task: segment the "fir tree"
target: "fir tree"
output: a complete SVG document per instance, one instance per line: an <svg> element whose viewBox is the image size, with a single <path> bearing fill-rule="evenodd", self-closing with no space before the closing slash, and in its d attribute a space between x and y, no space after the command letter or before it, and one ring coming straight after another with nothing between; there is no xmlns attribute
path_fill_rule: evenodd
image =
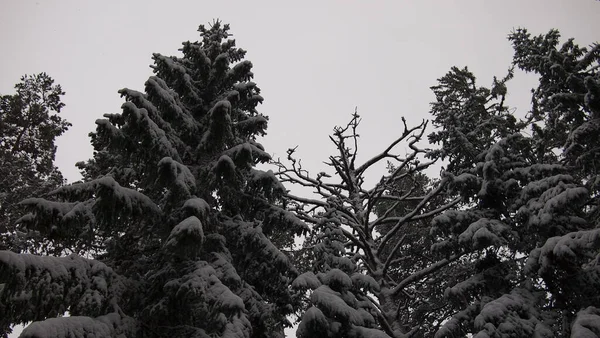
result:
<svg viewBox="0 0 600 338"><path fill-rule="evenodd" d="M566 111L561 115L558 111L567 107L557 103L563 95L555 95L570 86L568 77L547 79L542 76L539 88L534 92L533 109L528 121L514 124L511 116L500 116L498 123L491 125L497 138L488 139L472 154L459 147L452 149L452 156L474 158L473 164L455 168L451 174L455 193L465 197L464 204L460 209L448 211L432 220L432 229L437 239L431 250L451 254L460 248L469 247L476 249L468 259L461 262L467 273L443 293L455 309L455 314L436 333L435 337L452 337L469 333L477 337L533 336L542 337L576 337L600 332L600 327L593 322L597 315L596 305L600 299L599 287L598 250L600 246L600 235L589 207L590 196L589 183L586 190L583 163L569 160L569 150L559 145L570 137L559 125L566 127L566 121L573 121ZM535 39L537 47L525 46L528 35L521 30L510 36L515 48L515 64L521 67L546 67L543 60L554 53L551 46L555 45L556 32ZM466 118L443 124L443 130L454 130L464 128ZM533 124L534 137L526 136L526 128L531 121L542 125ZM451 88L446 95L452 96L452 91L463 92L460 87ZM512 124L519 129L505 129ZM434 109L432 113L436 116L441 113Z"/></svg>
<svg viewBox="0 0 600 338"><path fill-rule="evenodd" d="M551 333L565 330L561 317L577 308L560 301L566 297L577 297L585 294L591 305L597 296L596 292L584 290L585 281L573 283L574 288L566 291L567 284L561 283L561 291L545 283L541 283L537 274L531 268L541 263L545 268L554 269L546 256L540 260L540 252L548 243L569 233L585 232L590 230L590 224L586 222L581 208L587 196L587 191L562 165L535 161L533 141L519 134L515 134L500 140L480 155L483 159L469 171L453 177L452 181L459 194L468 197L464 206L457 210L450 210L433 219L432 231L436 239L430 250L434 252L450 255L468 248L471 254L459 263L464 274L444 291L444 295L455 311L451 319L445 323L437 333L435 337L449 337L470 333L485 336L528 336L553 337Z"/></svg>
<svg viewBox="0 0 600 338"><path fill-rule="evenodd" d="M0 327L5 337L10 325L35 321L22 332L22 337L165 337L282 337L295 301L287 287L297 272L288 259L269 239L270 235L289 238L304 231L305 225L279 205L285 189L272 172L257 170L256 165L271 160L257 138L265 133L268 119L257 111L257 105L264 101L253 79L252 64L244 59L245 51L235 47L235 41L229 38L229 26L216 21L209 27L199 26L201 41L183 43L181 56L153 55L155 75L146 80L144 93L127 88L119 91L125 99L121 114L108 114L96 121L97 131L91 134L95 157L79 164L85 180L54 190L51 200L32 198L22 202L32 211L20 220L21 227L40 232L50 242L46 251L55 257L0 252ZM71 317L56 317L69 310Z"/></svg>
<svg viewBox="0 0 600 338"><path fill-rule="evenodd" d="M600 130L600 49L598 42L587 48L579 47L572 38L560 45L560 33L556 30L552 30L545 35L533 36L525 29L518 29L508 36L514 47L514 65L525 71L539 75L539 85L532 92L532 108L528 117L531 123L538 153L548 157L554 157L559 154L557 160L575 170L575 175L583 180L592 194L589 206L594 209L593 216L596 223L600 216L599 206L600 180L598 173L600 154L600 146L597 135Z"/></svg>
<svg viewBox="0 0 600 338"><path fill-rule="evenodd" d="M494 77L492 88L478 86L474 74L469 71L467 67L460 69L454 66L448 73L438 80L438 85L431 87L436 97L436 101L431 104L432 124L438 130L428 135L431 144L440 144L441 148L428 153L429 157L438 157L448 161L447 170L451 172L458 172L462 169L471 167L477 160L482 151L490 146L500 139L518 131L518 122L509 112L505 102L507 91L506 83L513 77L512 68L503 79L499 80Z"/></svg>

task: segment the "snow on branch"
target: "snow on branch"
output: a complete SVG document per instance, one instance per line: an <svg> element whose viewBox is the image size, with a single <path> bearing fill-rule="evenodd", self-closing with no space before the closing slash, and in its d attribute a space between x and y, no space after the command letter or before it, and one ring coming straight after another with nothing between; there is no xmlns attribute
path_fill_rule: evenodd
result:
<svg viewBox="0 0 600 338"><path fill-rule="evenodd" d="M327 318L320 309L314 306L312 306L302 315L302 319L298 327L296 335L301 338L307 337L312 337L312 332L326 332L328 328L329 324Z"/></svg>
<svg viewBox="0 0 600 338"><path fill-rule="evenodd" d="M466 302L474 297L471 296L476 296L476 290L484 286L485 280L483 274L476 274L464 280L457 283L451 287L446 288L444 292L444 297L449 300L458 303L468 303Z"/></svg>
<svg viewBox="0 0 600 338"><path fill-rule="evenodd" d="M309 288L314 290L321 286L322 284L315 274L313 272L309 271L300 275L292 282L291 286L294 288L298 289L302 289L304 290Z"/></svg>
<svg viewBox="0 0 600 338"><path fill-rule="evenodd" d="M380 286L374 278L368 275L363 274L358 272L354 272L351 276L352 281L354 286L360 288L373 292L379 292L380 290Z"/></svg>
<svg viewBox="0 0 600 338"><path fill-rule="evenodd" d="M74 254L67 257L40 256L28 254L18 254L8 251L0 251L0 284L5 284L1 294L3 304L0 308L4 314L4 320L8 319L10 323L24 323L30 321L43 319L60 315L68 310L74 315L83 314L95 316L103 314L108 309L116 305L124 287L119 276L114 273L112 269L99 261L86 259Z"/></svg>
<svg viewBox="0 0 600 338"><path fill-rule="evenodd" d="M571 332L571 337L586 338L596 338L600 336L600 309L591 306L578 312L576 317L572 325Z"/></svg>
<svg viewBox="0 0 600 338"><path fill-rule="evenodd" d="M101 203L123 206L124 210L133 214L143 214L147 212L155 213L159 211L158 206L148 197L142 193L130 188L123 187L110 176L105 176L91 181L64 186L54 191L53 194L70 198L83 199L95 198L96 204Z"/></svg>
<svg viewBox="0 0 600 338"><path fill-rule="evenodd" d="M33 323L24 329L19 338L87 338L91 337L100 338L110 338L114 337L123 338L133 336L135 331L135 320L129 317L124 317L115 312L94 318L82 316L77 316L53 318Z"/></svg>
<svg viewBox="0 0 600 338"><path fill-rule="evenodd" d="M499 246L507 242L507 238L510 233L510 227L502 222L494 219L481 218L475 222L470 224L468 228L462 233L460 235L458 240L460 244L471 246L476 249L482 249L489 246Z"/></svg>
<svg viewBox="0 0 600 338"><path fill-rule="evenodd" d="M541 195L545 191L560 184L564 187L568 186L573 181L573 177L569 175L563 174L557 174L548 177L544 177L538 180L533 181L528 183L521 191L519 200L517 201L518 205L522 205L526 203L532 199ZM520 170L513 170L513 172L523 175L524 168ZM526 175L522 176L528 176L534 170L528 170Z"/></svg>
<svg viewBox="0 0 600 338"><path fill-rule="evenodd" d="M216 271L216 276L225 284L231 287L233 286L237 287L242 285L242 280L235 268L229 260L231 259L227 255L220 253L213 253L213 258L210 264Z"/></svg>
<svg viewBox="0 0 600 338"><path fill-rule="evenodd" d="M187 200L184 203L182 209L190 215L196 216L201 220L206 220L210 211L210 206L204 199L195 197Z"/></svg>
<svg viewBox="0 0 600 338"><path fill-rule="evenodd" d="M97 119L94 123L98 126L97 129L99 133L105 133L111 140L116 141L123 140L124 136L122 131L114 125L111 123L109 119Z"/></svg>
<svg viewBox="0 0 600 338"><path fill-rule="evenodd" d="M182 141L175 136L173 124L190 133L195 133L198 129L198 125L194 118L187 113L181 115L167 116L161 115L159 110L149 99L148 95L141 92L126 88L123 89L119 90L120 96L125 96L127 101L131 101L133 104L141 109L146 109L150 118L156 123L159 128L163 130L170 139L171 143L178 147L182 145ZM165 121L165 118L169 118L169 122Z"/></svg>
<svg viewBox="0 0 600 338"><path fill-rule="evenodd" d="M168 88L167 84L157 87L158 80L162 81L161 77L168 81L170 86L179 90L183 93L188 102L191 99L194 103L201 102L200 92L190 73L194 74L194 70L188 70L184 65L186 61L173 56L169 57L154 52L153 58L156 65L151 66L160 77L156 76L151 77L146 84L146 90L150 96L157 96L161 102L159 105L164 107L168 111L174 111L177 117L190 116L187 114L178 114L178 110L181 110L181 106L177 96ZM154 83L149 82L152 80Z"/></svg>
<svg viewBox="0 0 600 338"><path fill-rule="evenodd" d="M221 337L224 338L231 338L246 337L248 332L252 332L252 326L249 320L244 316L236 316L231 318L231 322L227 323Z"/></svg>
<svg viewBox="0 0 600 338"><path fill-rule="evenodd" d="M199 219L195 216L190 216L175 226L172 230L164 245L170 252L181 254L186 257L195 257L201 250L205 238L202 225Z"/></svg>
<svg viewBox="0 0 600 338"><path fill-rule="evenodd" d="M18 203L21 205L34 208L37 213L46 217L64 218L67 215L72 212L75 207L81 203L77 202L60 202L47 200L43 198L28 198ZM20 224L21 220L27 220L24 218L15 221Z"/></svg>
<svg viewBox="0 0 600 338"><path fill-rule="evenodd" d="M215 145L221 146L222 142L228 140L233 137L231 114L232 106L230 102L226 100L221 100L214 105L208 113L209 117L209 124L208 129L202 136L200 142L200 147L205 148L209 148Z"/></svg>
<svg viewBox="0 0 600 338"><path fill-rule="evenodd" d="M94 231L96 223L96 217L93 212L94 200L88 200L81 202L63 202L51 201L41 198L28 198L19 204L28 207L30 212L14 222L29 230L39 231L39 234L52 243L49 248L50 252L58 253L62 252L66 249L72 252L81 252L85 247L90 248L93 244L95 235Z"/></svg>
<svg viewBox="0 0 600 338"><path fill-rule="evenodd" d="M307 224L299 217L291 211L286 208L270 205L267 210L265 214L265 219L263 225L266 232L272 228L286 225L285 228L290 230L294 235L299 236L305 234L310 230Z"/></svg>
<svg viewBox="0 0 600 338"><path fill-rule="evenodd" d="M230 69L227 72L226 77L226 81L229 81L231 83L249 81L253 78L253 74L251 70L253 66L251 62L247 60L245 60L236 64Z"/></svg>
<svg viewBox="0 0 600 338"><path fill-rule="evenodd" d="M149 116L148 111L144 108L137 108L134 103L129 101L122 104L123 115L129 125L136 130L142 133L142 138L140 141L148 151L151 151L161 157L171 157L179 161L181 160L178 152L172 142L168 138L164 130L159 127L153 119Z"/></svg>
<svg viewBox="0 0 600 338"><path fill-rule="evenodd" d="M236 127L238 131L244 135L257 135L255 134L263 135L265 134L265 130L267 126L267 122L268 122L267 118L261 115L256 116L251 116L237 122Z"/></svg>
<svg viewBox="0 0 600 338"><path fill-rule="evenodd" d="M161 301L153 305L148 309L151 317L160 320L160 318L171 314L173 310L168 304L174 300L180 303L178 309L186 309L186 314L202 317L222 317L223 325L244 313L245 309L244 301L224 282L235 280L238 285L240 280L235 271L226 272L232 269L230 264L218 259L213 266L205 261L198 261L188 271L184 271L184 275L178 278L170 279L164 286L164 296ZM207 303L208 307L200 305Z"/></svg>
<svg viewBox="0 0 600 338"><path fill-rule="evenodd" d="M451 338L459 336L464 333L463 327L466 327L471 320L476 316L478 312L480 307L479 303L478 303L467 306L464 310L459 311L443 324L435 334L434 338Z"/></svg>
<svg viewBox="0 0 600 338"><path fill-rule="evenodd" d="M158 166L159 170L159 174L164 184L168 186L172 185L176 188L174 189L181 197L186 198L192 195L196 188L196 180L194 176L186 165L184 165L170 157L165 157L159 161Z"/></svg>
<svg viewBox="0 0 600 338"><path fill-rule="evenodd" d="M151 76L147 81L145 85L146 93L147 91L149 97L154 96L156 97L160 108L161 106L163 115L181 116L190 115L189 112L185 111L176 92L168 86L164 80L156 76Z"/></svg>
<svg viewBox="0 0 600 338"><path fill-rule="evenodd" d="M51 195L63 200L77 200L81 202L62 202L50 201L40 198L30 198L20 202L29 209L30 213L19 220L24 225L39 231L50 240L58 239L54 243L56 252L61 252L63 246L71 250L79 250L95 244L91 243L100 236L111 236L124 224L115 220L128 218L134 216L150 217L160 212L159 207L146 195L138 191L119 185L112 176L105 176L98 179L82 183L77 183L61 187L52 192Z"/></svg>
<svg viewBox="0 0 600 338"><path fill-rule="evenodd" d="M474 336L480 338L503 337L549 337L553 336L549 328L541 320L537 318L538 314L533 306L537 301L534 295L527 291L522 289L515 289L510 294L506 294L485 304L474 320L475 327L480 331ZM527 316L523 316L522 313L527 313Z"/></svg>
<svg viewBox="0 0 600 338"><path fill-rule="evenodd" d="M232 245L237 245L240 251L245 253L247 258L255 257L261 257L261 260L252 262L256 265L257 272L264 270L265 278L274 267L280 271L295 270L287 256L276 247L264 234L260 226L255 226L251 223L241 221L236 219L224 221L224 225L228 230L226 235L231 241ZM268 259L268 264L262 260Z"/></svg>
<svg viewBox="0 0 600 338"><path fill-rule="evenodd" d="M595 229L573 232L566 235L549 238L541 248L537 248L532 251L526 265L526 271L530 273L537 273L541 275L549 271L559 267L580 266L582 261L591 260L596 256L600 245L600 228Z"/></svg>
<svg viewBox="0 0 600 338"><path fill-rule="evenodd" d="M365 316L369 313L360 311L350 306L341 298L341 294L333 290L326 285L323 285L312 292L311 301L324 311L329 317L338 318L345 322L357 325L368 325L369 321L373 321L373 317Z"/></svg>
<svg viewBox="0 0 600 338"><path fill-rule="evenodd" d="M254 144L248 142L240 144L231 147L221 154L229 156L233 160L236 165L244 167L251 167L251 165L259 163L265 163L271 160L271 156L265 151Z"/></svg>

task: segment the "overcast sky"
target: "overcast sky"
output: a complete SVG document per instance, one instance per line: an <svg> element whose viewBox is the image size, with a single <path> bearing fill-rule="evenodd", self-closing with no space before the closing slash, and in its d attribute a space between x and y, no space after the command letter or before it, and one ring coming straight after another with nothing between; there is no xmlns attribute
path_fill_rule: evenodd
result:
<svg viewBox="0 0 600 338"><path fill-rule="evenodd" d="M283 157L287 148L300 145L299 153L310 168L317 168L332 150L327 137L335 125L346 124L356 105L363 120L361 131L361 157L365 159L382 148L400 132L402 115L412 124L429 118L428 109L433 96L429 88L453 66L468 66L478 78L480 85L489 86L494 75L504 76L510 64L512 51L506 37L513 28L524 27L534 34L546 33L551 28L559 29L564 38L574 37L581 46L600 40L600 2L592 0L418 1L148 1L56 1L0 0L0 94L13 93L13 87L22 75L46 72L63 86L65 107L61 115L74 125L58 142L57 164L69 181L78 180L79 174L73 163L92 157L92 151L87 134L95 129L94 121L105 113L120 112L121 99L116 90L125 87L141 90L149 75L152 52L176 56L182 41L198 39L197 27L218 18L231 25L231 31L239 46L247 50L247 59L253 61L255 77L265 99L260 111L270 117L268 136L262 142L268 152ZM529 89L536 83L534 78L519 74L509 85L509 102L521 116L529 109Z"/></svg>
<svg viewBox="0 0 600 338"><path fill-rule="evenodd" d="M20 76L45 71L65 90L63 116L74 125L58 142L57 164L70 182L80 177L74 163L91 157L92 151L87 134L95 128L94 121L105 113L119 112L122 101L116 90L125 87L141 90L151 72L150 67L152 52L176 56L182 41L198 39L197 26L218 17L231 24L231 30L238 45L248 51L247 58L253 62L255 77L265 99L260 111L270 117L268 136L262 142L270 153L283 157L287 148L300 145L299 154L309 166L318 166L332 150L327 137L334 126L345 123L356 106L363 120L360 132L362 141L360 155L364 159L372 155L400 132L401 116L405 116L412 124L428 118L428 108L433 96L429 88L453 66L469 66L483 85L490 85L493 75L503 76L510 64L512 51L506 37L514 27L525 27L537 35L557 27L565 37L574 37L582 46L597 41L600 30L600 2L591 0L487 1L297 1L93 1L0 1L0 39L2 48L0 70L0 93L11 93ZM509 103L517 108L517 114L524 114L528 110L529 92L536 79L519 74L509 86Z"/></svg>

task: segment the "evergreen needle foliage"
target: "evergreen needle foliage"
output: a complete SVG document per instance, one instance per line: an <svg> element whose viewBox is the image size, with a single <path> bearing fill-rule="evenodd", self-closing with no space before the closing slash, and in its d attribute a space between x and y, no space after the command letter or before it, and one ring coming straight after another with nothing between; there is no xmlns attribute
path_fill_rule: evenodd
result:
<svg viewBox="0 0 600 338"><path fill-rule="evenodd" d="M15 85L16 93L12 95L0 95L0 245L0 249L10 249L16 251L33 250L44 238L34 231L29 232L17 231L14 224L20 217L22 210L17 204L26 197L43 195L62 185L64 180L60 172L54 165L56 149L55 139L66 131L71 124L58 115L64 106L60 97L65 94L59 85L55 85L53 79L44 73L33 75L26 75L21 78L21 82Z"/></svg>
<svg viewBox="0 0 600 338"><path fill-rule="evenodd" d="M183 43L181 56L154 55L153 75L146 82L144 92L126 88L119 91L125 100L120 114L108 114L96 121L97 129L91 136L95 156L88 161L79 163L84 181L58 188L47 198L28 198L21 203L31 211L18 221L20 228L38 232L47 243L43 251L49 256L0 251L0 332L5 338L13 324L31 322L20 337L282 337L295 301L287 286L298 275L290 261L269 238L284 238L278 244L281 248L304 230L305 225L279 205L285 190L272 172L257 170L256 165L271 160L257 138L265 134L268 119L256 110L263 99L257 85L253 81L252 64L244 58L245 52L230 38L229 27L216 20L210 27L200 26L200 41ZM71 317L60 317L67 310Z"/></svg>

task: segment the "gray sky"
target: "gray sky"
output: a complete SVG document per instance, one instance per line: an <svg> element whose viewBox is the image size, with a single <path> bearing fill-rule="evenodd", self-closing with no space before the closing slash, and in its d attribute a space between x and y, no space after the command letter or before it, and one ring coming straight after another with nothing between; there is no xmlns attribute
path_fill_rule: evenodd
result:
<svg viewBox="0 0 600 338"><path fill-rule="evenodd" d="M269 134L262 142L268 152L283 157L287 148L300 144L299 153L309 167L319 166L333 148L327 138L333 126L345 123L356 106L363 117L361 153L364 159L386 145L400 130L402 116L415 123L428 116L428 103L434 99L429 88L453 66L469 66L483 85L489 85L493 75L504 76L513 52L505 38L514 27L526 27L535 35L557 27L565 37L573 37L584 46L599 38L593 34L600 31L600 2L591 0L464 1L215 1L20 1L0 0L0 39L2 50L0 69L0 93L12 93L12 88L22 75L45 71L65 89L63 116L74 124L58 142L57 163L70 182L80 177L73 163L90 158L92 152L87 134L95 128L94 121L104 113L119 112L122 101L116 91L124 86L141 90L151 71L149 67L153 51L168 55L177 54L182 41L198 39L197 26L218 17L229 23L238 45L248 51L247 58L253 62L255 78L266 100L260 110L270 117ZM529 94L535 80L520 74L509 86L510 102L521 115L528 110Z"/></svg>
<svg viewBox="0 0 600 338"><path fill-rule="evenodd" d="M551 28L558 28L565 38L574 37L581 46L599 40L600 24L600 2L592 0L418 1L165 1L57 1L0 0L0 94L13 93L13 87L22 75L45 71L63 87L66 106L61 115L74 125L58 142L57 164L70 182L80 177L74 163L91 157L92 151L87 134L95 128L94 121L105 113L120 112L121 100L116 90L125 87L141 90L149 75L152 52L175 56L182 41L198 39L197 26L218 17L231 25L231 32L254 65L255 79L266 101L259 110L270 117L269 134L262 142L268 152L284 157L286 148L300 145L299 154L310 169L321 170L321 163L333 149L327 138L334 125L345 124L356 106L362 118L360 153L363 160L385 147L401 130L401 115L413 123L429 118L428 108L433 96L429 88L453 66L468 66L478 78L480 85L489 86L494 75L504 76L510 64L512 51L506 37L513 28L524 27L534 34L546 33ZM518 74L509 85L509 104L517 108L517 114L522 115L529 109L529 90L536 82L531 76Z"/></svg>
<svg viewBox="0 0 600 338"><path fill-rule="evenodd" d="M429 88L453 66L469 66L483 85L489 85L493 75L504 76L513 52L505 36L515 27L525 27L537 35L557 27L565 37L575 37L580 44L586 45L598 39L593 34L600 31L600 2L591 0L487 1L298 1L185 1L14 1L0 0L0 39L3 48L0 69L0 93L9 93L22 75L45 71L63 86L65 106L62 115L74 125L58 142L57 164L70 181L80 177L73 163L90 158L92 152L87 134L95 128L94 121L105 113L119 112L122 103L116 91L124 86L140 90L151 73L149 66L153 52L169 55L177 54L182 41L198 39L197 26L218 17L229 23L238 45L248 51L247 58L254 63L255 80L261 88L266 101L260 110L270 117L268 136L262 141L268 152L283 157L287 148L300 144L299 153L309 167L317 166L333 149L327 137L334 125L346 123L356 106L363 117L361 153L363 159L374 153L399 133L402 115L414 124L428 116L428 104L434 99ZM521 74L509 85L510 103L517 107L517 114L528 110L529 92L535 81Z"/></svg>

